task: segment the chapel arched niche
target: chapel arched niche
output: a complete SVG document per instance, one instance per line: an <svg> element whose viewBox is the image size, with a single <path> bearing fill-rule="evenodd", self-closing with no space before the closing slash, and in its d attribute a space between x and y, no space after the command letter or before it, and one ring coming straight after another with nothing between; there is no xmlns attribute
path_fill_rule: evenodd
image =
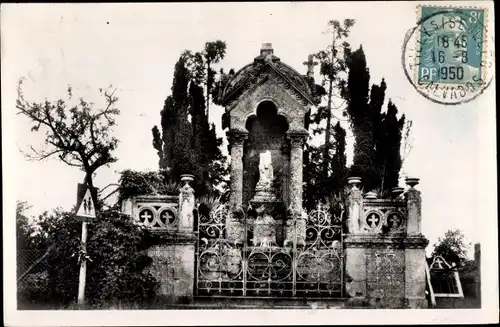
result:
<svg viewBox="0 0 500 327"><path fill-rule="evenodd" d="M305 123L307 114L315 103L311 89L314 84L313 63L307 62L307 74L303 75L277 58L270 43L264 43L258 56L252 62L235 72L231 71L227 74L222 74L220 84L220 92L217 97L219 104L225 107L225 112L222 117L222 128L227 129L228 149L231 160L230 205L233 212L242 212L257 193L255 189L258 184L260 151L270 150L271 156L275 197L268 191L270 199L274 198L286 206L288 214L298 219L302 218L303 158L303 147L308 135ZM230 237L237 237L237 229L226 231Z"/></svg>
<svg viewBox="0 0 500 327"><path fill-rule="evenodd" d="M278 114L278 109L275 103L269 100L264 100L257 105L256 114L249 116L245 123L245 128L248 133L248 137L244 145L243 162L243 166L247 168L243 172L243 203L247 203L255 196L255 188L259 180L259 153L270 150L274 176L274 188L277 198L281 200L286 205L288 205L288 194L289 160L290 154L289 143L286 137L286 133L289 129L289 125L286 118Z"/></svg>

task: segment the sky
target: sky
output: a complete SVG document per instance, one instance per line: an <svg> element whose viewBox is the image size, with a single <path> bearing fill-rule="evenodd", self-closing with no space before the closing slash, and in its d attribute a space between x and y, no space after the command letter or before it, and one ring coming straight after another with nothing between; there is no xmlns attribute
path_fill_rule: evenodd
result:
<svg viewBox="0 0 500 327"><path fill-rule="evenodd" d="M275 55L304 75L307 68L302 64L310 54L327 47L332 37L326 32L328 20L356 19L349 41L354 49L362 45L366 55L372 83L379 83L383 77L387 83L386 102L390 98L413 124L413 149L403 166L406 175L421 178L417 187L422 193L422 231L432 244L450 228L460 228L472 243L484 241L496 231L496 181L494 84L475 100L466 104L453 106L433 103L417 93L405 77L401 62L401 49L406 31L416 24L415 2L367 3L360 2L326 3L293 3L136 4L36 4L2 6L1 20L2 82L3 172L6 177L3 190L16 200L24 200L33 206L31 212L36 214L59 206L68 210L76 203L76 184L83 181L83 173L54 159L38 162L28 162L21 152L29 145L41 145L43 134L30 132L29 120L15 113L16 81L25 76L25 97L34 101L63 97L68 85L72 85L74 95L97 101L97 89L111 85L117 89L118 107L121 111L114 134L121 141L115 155L120 159L110 167L99 169L94 185L101 187L118 180L120 171L125 169L155 170L159 162L152 144L151 128L160 123L160 111L171 86L174 65L183 49L201 50L205 42L219 39L227 42L227 56L217 68L241 68L259 54L262 43L272 43ZM213 107L209 119L217 125L219 136L225 135L219 125L223 108Z"/></svg>

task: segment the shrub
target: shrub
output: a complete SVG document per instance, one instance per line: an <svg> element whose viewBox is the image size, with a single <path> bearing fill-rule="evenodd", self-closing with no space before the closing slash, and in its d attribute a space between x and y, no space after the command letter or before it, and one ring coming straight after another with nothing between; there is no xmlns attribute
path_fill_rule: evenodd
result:
<svg viewBox="0 0 500 327"><path fill-rule="evenodd" d="M18 284L17 295L18 293L18 301L24 305L30 304L43 301L44 302L48 301L47 295L49 294L48 287L48 276L47 272L43 272L39 273L29 274Z"/></svg>
<svg viewBox="0 0 500 327"><path fill-rule="evenodd" d="M130 170L126 170L121 173L120 182L120 199L126 198L139 195L154 194L169 194L178 195L179 191L179 186L177 182L170 179L165 171L155 172L141 172Z"/></svg>
<svg viewBox="0 0 500 327"><path fill-rule="evenodd" d="M143 227L132 220L127 216L115 211L104 211L101 218L94 222L88 224L87 253L89 260L87 261L86 298L88 303L97 307L108 301L117 301L125 299L131 302L146 302L154 297L157 283L153 276L146 269L152 260L147 254L146 249L155 242L155 238ZM72 214L65 213L53 222L49 236L51 242L57 246L47 255L47 289L39 294L39 301L50 299L61 304L68 304L76 300L78 291L81 224Z"/></svg>

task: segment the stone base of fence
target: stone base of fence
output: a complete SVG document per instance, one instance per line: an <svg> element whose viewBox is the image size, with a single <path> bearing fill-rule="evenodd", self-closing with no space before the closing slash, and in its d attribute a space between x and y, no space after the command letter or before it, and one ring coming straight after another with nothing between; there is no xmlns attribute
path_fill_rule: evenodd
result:
<svg viewBox="0 0 500 327"><path fill-rule="evenodd" d="M154 260L149 268L149 272L155 277L159 284L158 297L167 299L173 303L191 303L193 298L194 290L195 266L195 236L191 233L178 233L174 235L160 235L161 243L148 249L148 254Z"/></svg>
<svg viewBox="0 0 500 327"><path fill-rule="evenodd" d="M428 242L423 236L417 236L407 237L402 235L398 236L393 235L387 236L362 234L362 235L351 234L346 236L344 243L345 247L345 254L347 306L382 308L424 308L428 306L425 295L426 284L425 269L425 248Z"/></svg>

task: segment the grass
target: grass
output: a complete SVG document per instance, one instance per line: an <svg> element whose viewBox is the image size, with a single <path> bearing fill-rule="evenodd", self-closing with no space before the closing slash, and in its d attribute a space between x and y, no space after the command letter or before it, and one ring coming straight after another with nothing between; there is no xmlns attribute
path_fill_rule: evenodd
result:
<svg viewBox="0 0 500 327"><path fill-rule="evenodd" d="M174 309L189 308L188 300L184 299L172 300L174 299L163 297L159 297L148 303L141 303L125 301L116 301L104 303L99 305L87 304L80 305L75 302L68 304L41 302L37 303L33 302L24 302L18 301L18 310L145 310Z"/></svg>

